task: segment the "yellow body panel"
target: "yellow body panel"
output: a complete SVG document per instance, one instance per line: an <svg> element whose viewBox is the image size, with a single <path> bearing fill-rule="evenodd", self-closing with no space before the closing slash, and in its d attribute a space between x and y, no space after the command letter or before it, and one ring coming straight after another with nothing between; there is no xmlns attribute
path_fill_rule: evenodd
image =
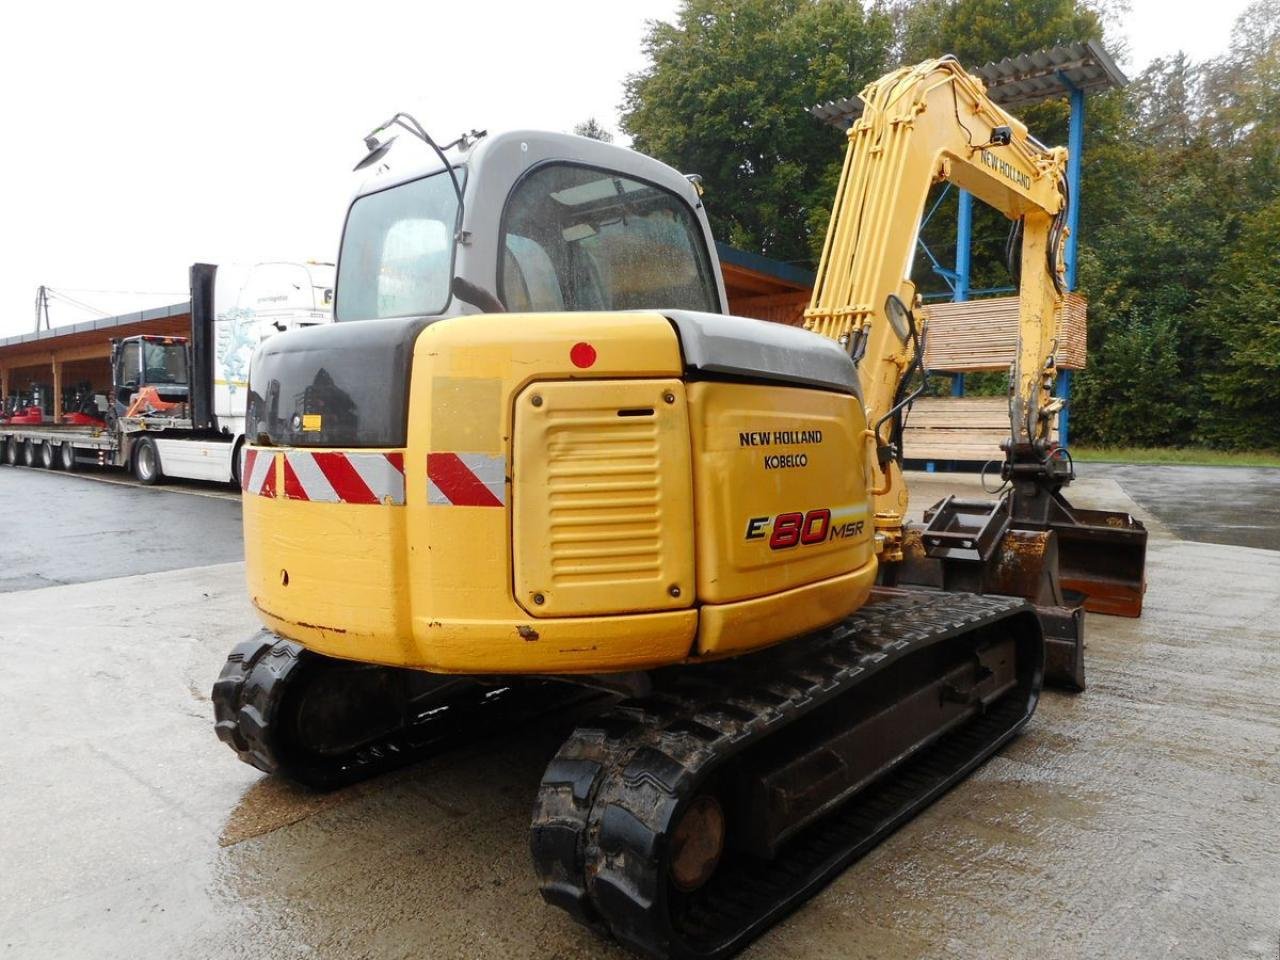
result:
<svg viewBox="0 0 1280 960"><path fill-rule="evenodd" d="M244 498L247 571L253 600L266 624L280 634L330 656L455 674L581 674L644 669L768 645L837 620L864 602L876 569L867 517L862 413L852 397L806 389L685 381L679 343L671 323L659 315L578 313L459 317L431 324L414 345L406 445L387 454L403 456L404 499L368 504L290 499L284 493L283 448L253 447L259 457L274 455L275 486ZM811 542L772 549L744 540L749 520L830 509L830 524L863 524L834 539L826 519L810 526ZM761 447L740 443L739 432L809 432L804 465L764 470ZM466 465L470 484L461 495L439 464ZM601 510L622 485L634 502Z"/></svg>
<svg viewBox="0 0 1280 960"><path fill-rule="evenodd" d="M863 416L856 397L810 389L698 381L687 386L693 436L697 534L698 597L701 602L719 604L773 594L862 568L874 553L864 466Z"/></svg>
<svg viewBox="0 0 1280 960"><path fill-rule="evenodd" d="M316 648L360 650L389 638L405 638L410 634L406 520L404 509L377 504L369 505L302 501L246 494L243 505L246 572L251 601L276 631ZM279 474L281 457L275 457L271 469ZM271 455L270 448L260 450L259 456Z"/></svg>
<svg viewBox="0 0 1280 960"><path fill-rule="evenodd" d="M678 378L684 368L678 342L669 321L656 314L583 313L457 317L432 324L420 335L415 346L406 463L406 501L409 581L412 585L412 634L416 657L410 664L444 672L580 673L641 668L639 664L679 660L692 646L697 617L691 610L644 622L656 625L654 647L635 644L641 625L631 617L533 619L515 600L510 513L507 509L429 504L421 468L432 451L502 456L508 465L506 504L510 504L510 445L514 434L515 400L530 383L623 378ZM596 356L591 366L580 369L571 359L571 349L579 342L591 345Z"/></svg>
<svg viewBox="0 0 1280 960"><path fill-rule="evenodd" d="M694 599L693 507L690 474L690 443L684 384L676 379L533 383L517 397L512 501L515 598L533 616L547 617L688 608Z"/></svg>
<svg viewBox="0 0 1280 960"><path fill-rule="evenodd" d="M775 594L728 604L707 604L700 609L697 649L698 656L710 658L734 655L765 647L831 624L854 612L866 602L876 578L877 562L873 553L863 566L849 573Z"/></svg>

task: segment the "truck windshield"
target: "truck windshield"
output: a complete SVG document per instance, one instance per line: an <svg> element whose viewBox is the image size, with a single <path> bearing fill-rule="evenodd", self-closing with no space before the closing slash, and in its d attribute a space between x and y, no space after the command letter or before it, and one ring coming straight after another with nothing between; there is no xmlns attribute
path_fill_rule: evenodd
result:
<svg viewBox="0 0 1280 960"><path fill-rule="evenodd" d="M186 349L185 343L167 343L143 340L142 348L143 382L153 384L187 384L188 380Z"/></svg>
<svg viewBox="0 0 1280 960"><path fill-rule="evenodd" d="M442 172L358 198L349 210L339 258L335 320L343 321L410 316L427 316L440 313L448 306L452 276L457 199L448 173Z"/></svg>

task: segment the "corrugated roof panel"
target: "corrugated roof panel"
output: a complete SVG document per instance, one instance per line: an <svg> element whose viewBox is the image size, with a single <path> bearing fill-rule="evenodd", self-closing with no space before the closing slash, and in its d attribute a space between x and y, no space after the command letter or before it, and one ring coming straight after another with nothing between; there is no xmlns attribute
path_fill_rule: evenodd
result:
<svg viewBox="0 0 1280 960"><path fill-rule="evenodd" d="M1128 80L1097 40L1084 43L1073 43L1031 52L988 64L971 72L983 81L992 100L1006 107L1020 106L1069 95L1073 87L1089 92L1127 85ZM854 96L813 106L809 112L819 120L846 130L862 111L862 103Z"/></svg>
<svg viewBox="0 0 1280 960"><path fill-rule="evenodd" d="M36 341L53 340L81 333L110 329L147 320L168 318L189 313L191 308L190 301L96 320L83 321L79 323L62 327L0 339L0 349Z"/></svg>

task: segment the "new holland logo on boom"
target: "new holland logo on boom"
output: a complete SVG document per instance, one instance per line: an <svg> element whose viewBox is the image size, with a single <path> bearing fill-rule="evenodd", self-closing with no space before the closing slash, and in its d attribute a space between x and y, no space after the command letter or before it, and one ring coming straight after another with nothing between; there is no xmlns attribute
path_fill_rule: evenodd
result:
<svg viewBox="0 0 1280 960"><path fill-rule="evenodd" d="M1030 177L1015 168L1007 161L996 156L987 150L982 150L981 157L983 164L996 171L1025 190L1029 190L1031 186Z"/></svg>

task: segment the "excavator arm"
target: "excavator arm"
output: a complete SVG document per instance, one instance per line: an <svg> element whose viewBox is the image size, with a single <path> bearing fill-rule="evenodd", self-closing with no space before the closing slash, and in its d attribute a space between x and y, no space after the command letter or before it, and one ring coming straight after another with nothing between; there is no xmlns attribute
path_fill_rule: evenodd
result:
<svg viewBox="0 0 1280 960"><path fill-rule="evenodd" d="M950 56L891 72L863 90L864 111L848 131L849 145L805 327L843 344L858 363L865 395L876 533L885 582L1024 596L1034 603L1048 641L1048 682L1083 688L1083 610L1139 616L1145 584L1146 529L1128 513L1075 509L1061 493L1074 476L1069 456L1050 442L1051 419L1064 402L1054 397L1057 323L1064 291L1063 250L1067 233L1066 150L1043 146ZM923 530L906 526L908 492L902 476L901 421L913 395L906 386L915 370L923 370L923 331L915 316L916 292L909 275L928 191L941 180L963 188L1010 219L1021 232L1019 329L1009 388L1010 429L1001 472L1009 491L999 502L947 499L927 510Z"/></svg>
<svg viewBox="0 0 1280 960"><path fill-rule="evenodd" d="M810 306L805 313L805 327L844 344L858 360L877 455L871 459L876 500L876 524L886 561L901 559L902 529L909 497L900 470L901 451L892 448L879 425L900 415L903 381L917 362L922 339L911 336L907 317L896 323L886 310L892 296L910 308L916 297L909 274L927 195L933 183L950 181L1022 225L1020 335L1012 373L1010 401L1011 449L1047 449L1050 417L1061 403L1052 397L1057 313L1064 291L1062 252L1066 234L1065 148L1046 148L1030 135L1024 125L989 99L980 81L969 75L952 56L891 72L863 90L864 111L848 132L849 143Z"/></svg>

